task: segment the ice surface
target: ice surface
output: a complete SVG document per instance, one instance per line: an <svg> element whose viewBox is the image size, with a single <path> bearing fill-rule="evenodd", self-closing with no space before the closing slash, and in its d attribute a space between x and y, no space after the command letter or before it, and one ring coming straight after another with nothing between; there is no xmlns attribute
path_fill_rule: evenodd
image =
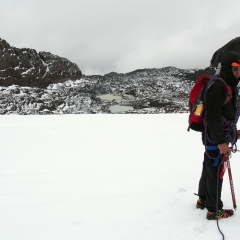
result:
<svg viewBox="0 0 240 240"><path fill-rule="evenodd" d="M90 115L33 115L29 116L5 115L0 116L1 149L0 180L0 240L7 240L119 240L179 240L222 239L217 227L216 221L209 221L205 218L206 210L198 210L194 207L198 198L192 194L197 191L198 183L201 171L203 152L204 148L201 144L201 134L194 132L187 132L187 114L119 115ZM237 240L240 234L240 217L237 210L232 218L219 221L220 227L224 234L226 239ZM238 172L240 165L240 153L236 153L230 158L237 203L240 198L240 176ZM226 208L232 208L232 203L228 177L226 172L222 194L222 199Z"/></svg>

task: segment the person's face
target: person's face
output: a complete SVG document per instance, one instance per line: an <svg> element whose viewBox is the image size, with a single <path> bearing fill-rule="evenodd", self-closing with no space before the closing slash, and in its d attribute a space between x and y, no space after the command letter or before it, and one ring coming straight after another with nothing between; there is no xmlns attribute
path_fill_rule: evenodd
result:
<svg viewBox="0 0 240 240"><path fill-rule="evenodd" d="M232 68L233 74L237 80L238 79L240 78L240 67L234 67Z"/></svg>

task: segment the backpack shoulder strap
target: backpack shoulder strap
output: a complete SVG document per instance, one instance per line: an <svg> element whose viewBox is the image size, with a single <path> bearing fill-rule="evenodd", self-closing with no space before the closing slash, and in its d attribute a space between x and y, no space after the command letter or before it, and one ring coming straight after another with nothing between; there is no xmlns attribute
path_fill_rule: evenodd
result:
<svg viewBox="0 0 240 240"><path fill-rule="evenodd" d="M225 102L224 102L223 106L227 104L232 98L232 88L228 85L227 84L223 78L219 76L219 77L216 78L215 81L217 80L222 82L225 86L227 91L226 98Z"/></svg>
<svg viewBox="0 0 240 240"><path fill-rule="evenodd" d="M215 81L217 80L222 82L223 83L225 84L223 85L227 85L225 81L222 77L221 78L220 76L216 78Z"/></svg>

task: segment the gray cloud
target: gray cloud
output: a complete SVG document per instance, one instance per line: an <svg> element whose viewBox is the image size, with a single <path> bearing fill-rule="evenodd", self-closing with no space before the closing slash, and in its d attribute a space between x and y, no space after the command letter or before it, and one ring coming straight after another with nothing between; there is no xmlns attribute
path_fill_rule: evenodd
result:
<svg viewBox="0 0 240 240"><path fill-rule="evenodd" d="M204 68L209 66L210 60L215 51L232 39L240 35L236 30L240 27L240 17L238 13L240 3L229 4L226 0L201 1L191 0L174 0L170 1L148 0L67 0L25 0L19 1L15 0L1 1L0 18L1 23L0 27L1 37L7 41L13 46L20 48L33 48L39 51L48 51L54 54L67 58L78 65L84 74L103 74L113 71L124 73L142 68L157 68L171 66L182 68Z"/></svg>

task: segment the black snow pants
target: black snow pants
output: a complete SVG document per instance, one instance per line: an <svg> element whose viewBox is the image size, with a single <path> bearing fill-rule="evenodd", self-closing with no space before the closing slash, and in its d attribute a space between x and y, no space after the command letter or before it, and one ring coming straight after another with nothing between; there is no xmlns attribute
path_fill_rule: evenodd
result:
<svg viewBox="0 0 240 240"><path fill-rule="evenodd" d="M223 207L223 203L221 200L221 195L222 185L223 179L219 179L220 171L222 166L220 166L219 173L218 172L219 165L217 167L213 166L212 166L215 160L208 157L209 154L209 156L213 158L217 157L219 153L219 150L207 150L207 151L208 155L207 155L205 151L204 155L204 159L203 163L202 174L199 183L198 194L200 198L206 200L206 208L210 211L216 211L217 201L218 203L218 209L222 209ZM221 160L220 159L219 163L220 165Z"/></svg>

